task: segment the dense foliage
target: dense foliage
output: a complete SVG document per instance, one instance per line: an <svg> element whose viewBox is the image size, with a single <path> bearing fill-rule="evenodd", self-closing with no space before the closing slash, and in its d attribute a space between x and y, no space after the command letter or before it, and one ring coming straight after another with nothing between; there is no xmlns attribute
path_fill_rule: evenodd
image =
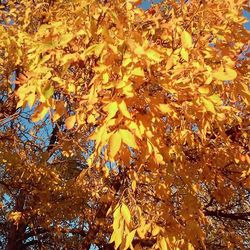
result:
<svg viewBox="0 0 250 250"><path fill-rule="evenodd" d="M184 1L166 0L152 6L146 11L138 7L140 0L0 0L0 222L0 248L12 250L31 249L177 249L250 249L250 160L249 137L250 133L249 78L249 32L242 26L246 20L242 15L243 10L250 10L246 0L194 0Z"/></svg>

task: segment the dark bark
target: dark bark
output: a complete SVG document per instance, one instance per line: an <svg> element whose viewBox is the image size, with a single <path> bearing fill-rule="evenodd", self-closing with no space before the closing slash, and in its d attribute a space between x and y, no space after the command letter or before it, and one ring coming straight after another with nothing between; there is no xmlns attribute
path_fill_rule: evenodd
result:
<svg viewBox="0 0 250 250"><path fill-rule="evenodd" d="M24 245L23 243L26 227L27 226L21 219L20 223L16 224L14 222L10 222L9 231L8 229L7 243L6 250L20 250L24 249ZM17 194L16 203L14 209L14 211L19 212L23 212L24 208L25 200L25 192L22 190L21 189L18 195Z"/></svg>
<svg viewBox="0 0 250 250"><path fill-rule="evenodd" d="M250 212L240 213L226 213L218 210L216 211L205 210L205 212L204 212L206 216L208 216L220 218L225 218L233 220L237 220L250 221Z"/></svg>

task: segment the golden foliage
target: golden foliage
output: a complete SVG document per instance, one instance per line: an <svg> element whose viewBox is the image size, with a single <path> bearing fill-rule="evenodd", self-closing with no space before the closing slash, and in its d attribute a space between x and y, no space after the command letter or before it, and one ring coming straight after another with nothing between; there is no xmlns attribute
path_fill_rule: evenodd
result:
<svg viewBox="0 0 250 250"><path fill-rule="evenodd" d="M0 158L8 185L25 193L29 199L21 206L24 211L11 210L8 218L21 228L20 223L31 228L37 225L57 235L69 232L80 233L86 244L94 244L101 247L108 245L116 249L206 249L214 249L220 236L220 246L229 249L249 247L249 241L233 223L226 222L226 226L213 218L240 220L244 229L250 218L246 213L250 202L244 198L249 190L249 97L249 32L242 27L246 20L242 15L242 10L247 8L247 0L183 1L164 0L145 11L138 7L141 1L124 0L108 1L91 0L17 1L1 1L0 48L0 91L9 98L14 95L13 108L29 115L26 122L19 120L16 115L6 113L3 119L17 119L19 126L11 131L14 142L10 151L6 150L11 144L3 139L0 149ZM39 144L40 137L45 137L38 131L52 125L51 135L43 145ZM63 227L71 220L80 221L82 227L86 227L85 231L73 231L71 227ZM29 133L20 127L33 123L36 133ZM5 127L0 133L6 134L9 129ZM76 240L69 245L74 248Z"/></svg>

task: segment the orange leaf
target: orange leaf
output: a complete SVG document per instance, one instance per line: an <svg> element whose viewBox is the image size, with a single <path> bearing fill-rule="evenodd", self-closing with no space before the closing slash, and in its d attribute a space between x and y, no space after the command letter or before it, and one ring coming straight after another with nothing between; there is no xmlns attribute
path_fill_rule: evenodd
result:
<svg viewBox="0 0 250 250"><path fill-rule="evenodd" d="M67 128L68 129L72 129L74 127L76 120L76 116L74 115L69 117L65 120L66 129Z"/></svg>

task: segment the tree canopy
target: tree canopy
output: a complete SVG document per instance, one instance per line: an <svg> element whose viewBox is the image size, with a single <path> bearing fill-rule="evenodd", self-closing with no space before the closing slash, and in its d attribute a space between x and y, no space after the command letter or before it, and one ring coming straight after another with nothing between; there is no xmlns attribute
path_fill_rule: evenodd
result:
<svg viewBox="0 0 250 250"><path fill-rule="evenodd" d="M250 249L250 154L249 137L250 133L249 48L250 33L242 26L247 20L242 15L243 10L249 10L248 0L164 0L143 11L139 6L140 0L0 0L0 233L0 248L9 250L36 249L161 249Z"/></svg>

